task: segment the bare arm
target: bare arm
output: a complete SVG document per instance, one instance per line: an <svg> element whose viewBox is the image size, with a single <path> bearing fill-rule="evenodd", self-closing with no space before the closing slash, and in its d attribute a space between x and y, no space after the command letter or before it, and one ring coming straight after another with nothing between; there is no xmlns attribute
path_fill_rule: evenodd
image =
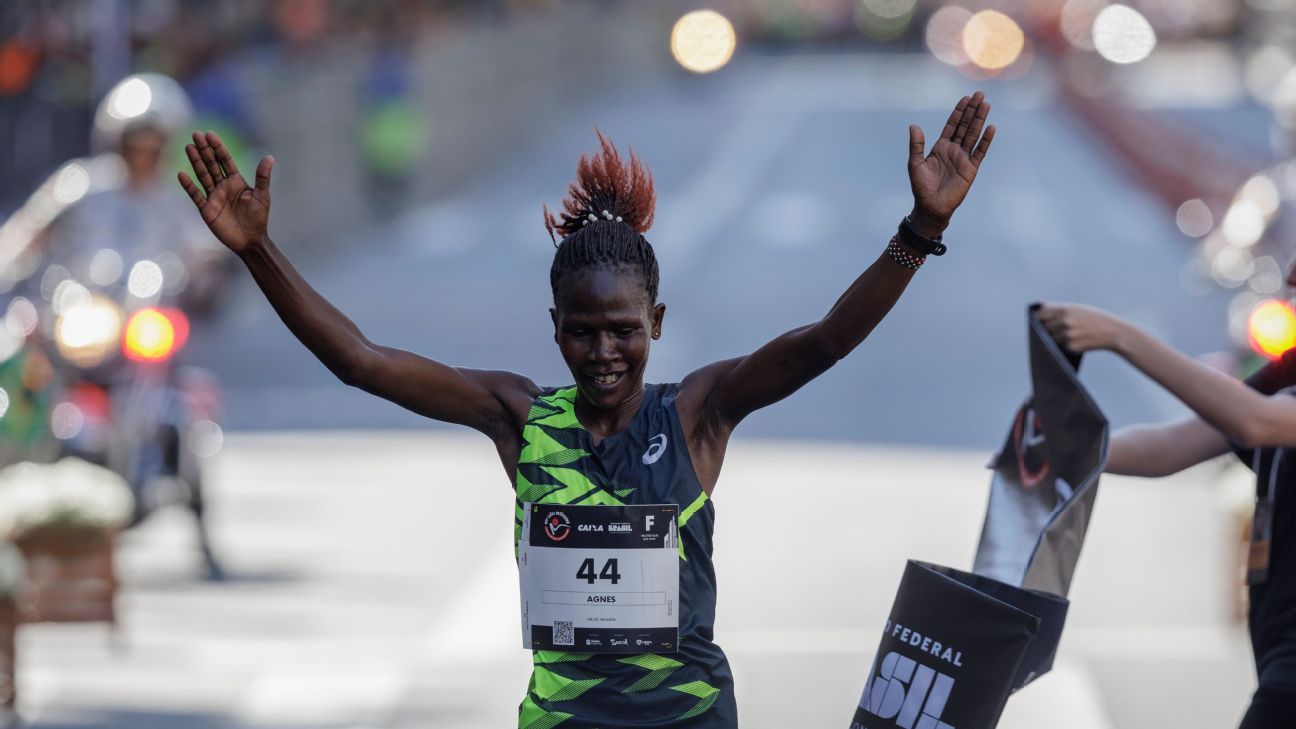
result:
<svg viewBox="0 0 1296 729"><path fill-rule="evenodd" d="M1230 441L1246 447L1296 447L1296 398L1281 394L1266 396L1230 376L1194 360L1161 342L1143 330L1104 311L1079 305L1058 305L1041 308L1040 316L1052 335L1065 347L1078 352L1094 349L1105 349L1115 352L1170 392Z"/></svg>
<svg viewBox="0 0 1296 729"><path fill-rule="evenodd" d="M1112 435L1105 471L1111 474L1145 477L1160 477L1170 475L1230 451L1229 443L1220 432L1198 417L1191 417L1175 423L1160 425L1139 425L1122 428Z"/></svg>
<svg viewBox="0 0 1296 729"><path fill-rule="evenodd" d="M433 419L466 425L489 435L502 449L520 437L520 425L538 387L522 376L511 373L454 368L417 355L371 343L356 325L310 286L267 235L270 201L269 188L273 159L268 157L258 164L255 188L247 186L216 133L197 134L186 150L202 190L182 171L179 180L215 236L244 262L263 293L290 331L340 380Z"/></svg>
<svg viewBox="0 0 1296 729"><path fill-rule="evenodd" d="M780 335L748 356L712 365L683 382L681 400L698 402L700 410L725 433L750 413L789 396L854 350L889 312L914 276L914 271L900 265L883 253L850 286L822 320ZM925 155L925 141L920 127L909 126L909 174L915 201L910 219L921 234L932 239L940 235L969 190L996 131L992 125L981 131L991 107L980 92L958 102L930 153Z"/></svg>

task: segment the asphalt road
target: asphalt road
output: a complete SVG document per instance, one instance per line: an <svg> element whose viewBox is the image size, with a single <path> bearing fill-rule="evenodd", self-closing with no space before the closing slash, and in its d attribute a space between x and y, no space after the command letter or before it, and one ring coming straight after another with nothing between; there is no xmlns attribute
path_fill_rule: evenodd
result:
<svg viewBox="0 0 1296 729"><path fill-rule="evenodd" d="M31 729L493 729L512 726L531 669L518 626L517 575L508 525L513 500L487 441L468 433L336 433L235 435L211 468L212 531L231 579L224 583L201 582L191 522L179 509L160 512L121 539L117 562L124 586L119 601L120 629L114 638L102 624L28 625L19 630L18 709ZM716 493L717 641L729 655L744 729L845 729L856 704L907 558L966 568L971 565L989 482L984 451L749 439L734 445ZM1154 483L1106 477L1073 587L1067 626L1054 671L1012 697L999 729L1214 729L1236 725L1254 682L1245 632L1232 618L1236 540L1225 484L1247 491L1247 471L1212 464Z"/></svg>
<svg viewBox="0 0 1296 729"><path fill-rule="evenodd" d="M540 222L540 206L558 204L580 153L595 147L594 126L637 151L653 168L660 197L656 226L648 233L661 260L666 323L647 370L650 381L672 381L709 362L746 353L782 331L816 320L880 251L911 202L905 168L907 123L919 123L933 139L955 101L976 85L933 61L880 55L746 56L714 77L678 79L605 95L537 128L530 145L501 151L500 162L457 192L381 226L342 235L344 242L288 241L308 279L379 343L403 347L452 364L519 371L546 386L570 381L551 339L547 273L553 250ZM747 419L739 436L995 448L1011 412L1026 392L1024 311L1032 300L1071 300L1092 303L1128 317L1193 355L1226 348L1225 297L1187 293L1180 276L1191 247L1168 212L1112 168L1105 152L1058 102L1048 73L1042 64L1022 80L985 83L999 133L974 188L946 235L950 254L929 261L896 309L854 354L794 396ZM240 277L234 304L219 325L198 332L190 355L217 370L227 389L231 430L425 427L436 424L339 384L289 335L245 275ZM1107 354L1085 363L1084 374L1113 424L1159 419L1178 413L1177 404ZM1240 128L1257 123L1255 115L1240 112Z"/></svg>

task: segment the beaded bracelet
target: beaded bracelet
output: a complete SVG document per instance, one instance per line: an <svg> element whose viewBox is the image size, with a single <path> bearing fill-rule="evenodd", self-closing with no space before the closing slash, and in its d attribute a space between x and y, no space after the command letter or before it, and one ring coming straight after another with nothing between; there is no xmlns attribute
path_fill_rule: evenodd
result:
<svg viewBox="0 0 1296 729"><path fill-rule="evenodd" d="M926 256L918 256L900 247L897 241L897 237L893 235L886 250L887 255L896 263L908 269L916 271L925 263Z"/></svg>

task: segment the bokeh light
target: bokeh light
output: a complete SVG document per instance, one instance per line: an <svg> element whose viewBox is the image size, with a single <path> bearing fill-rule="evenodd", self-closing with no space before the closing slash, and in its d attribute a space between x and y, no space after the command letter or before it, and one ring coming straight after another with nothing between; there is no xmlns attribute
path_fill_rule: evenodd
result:
<svg viewBox="0 0 1296 729"><path fill-rule="evenodd" d="M201 420L193 424L190 428L191 445L195 454L202 458L211 457L219 453L223 446L224 440L223 431L218 424L210 420Z"/></svg>
<svg viewBox="0 0 1296 729"><path fill-rule="evenodd" d="M131 119L144 113L148 110L153 98L153 93L148 83L140 77L132 77L121 83L111 91L106 105L107 113L113 118L119 120Z"/></svg>
<svg viewBox="0 0 1296 729"><path fill-rule="evenodd" d="M26 298L21 296L13 299L8 306L5 317L5 327L13 336L25 337L31 334L35 330L38 323L38 312L34 304Z"/></svg>
<svg viewBox="0 0 1296 729"><path fill-rule="evenodd" d="M51 307L56 314L62 315L74 309L89 305L91 301L91 295L88 289L73 279L65 279L58 284L52 299Z"/></svg>
<svg viewBox="0 0 1296 729"><path fill-rule="evenodd" d="M1223 219L1221 226L1222 233L1228 242L1234 246L1251 246L1258 242L1263 235L1266 225L1265 215L1263 209L1256 201L1245 198L1239 198L1230 206Z"/></svg>
<svg viewBox="0 0 1296 729"><path fill-rule="evenodd" d="M1176 223L1181 232L1190 237L1198 238L1207 235L1212 229L1214 225L1213 216L1208 206L1201 199L1191 199L1180 205L1176 213Z"/></svg>
<svg viewBox="0 0 1296 729"><path fill-rule="evenodd" d="M90 177L88 171L79 163L73 162L67 164L56 174L52 193L55 201L63 205L70 205L78 201L88 192L90 185Z"/></svg>
<svg viewBox="0 0 1296 729"><path fill-rule="evenodd" d="M94 367L103 362L117 345L121 329L121 313L114 303L105 298L96 297L92 301L69 310L60 316L55 325L55 339L58 351L63 358L81 367Z"/></svg>
<svg viewBox="0 0 1296 729"><path fill-rule="evenodd" d="M953 66L961 66L967 64L970 60L963 46L963 31L973 14L961 6L949 5L939 9L929 18L925 32L925 42L930 51L938 60Z"/></svg>
<svg viewBox="0 0 1296 729"><path fill-rule="evenodd" d="M9 409L10 399L7 391L0 387L0 418L3 418Z"/></svg>
<svg viewBox="0 0 1296 729"><path fill-rule="evenodd" d="M122 274L124 263L120 254L112 248L103 248L96 252L89 265L89 274L92 282L101 286L108 286L118 281Z"/></svg>
<svg viewBox="0 0 1296 729"><path fill-rule="evenodd" d="M1217 253L1212 260L1211 269L1212 275L1218 284L1226 288L1236 288L1244 284L1251 277L1255 270L1254 258L1248 249L1235 246L1228 246Z"/></svg>
<svg viewBox="0 0 1296 729"><path fill-rule="evenodd" d="M67 440L76 437L84 427L84 415L77 406L69 402L63 402L56 405L51 412L50 421L51 430L55 437L63 440Z"/></svg>
<svg viewBox="0 0 1296 729"><path fill-rule="evenodd" d="M1157 40L1155 32L1146 18L1136 10L1128 6L1116 4L1105 7L1098 14L1093 23L1093 42L1095 49L1102 57L1114 63L1127 64L1139 62L1151 54L1156 45Z"/></svg>
<svg viewBox="0 0 1296 729"><path fill-rule="evenodd" d="M1255 307L1248 320L1248 335L1250 343L1257 353L1271 359L1276 359L1296 344L1296 312L1289 303L1269 298Z"/></svg>
<svg viewBox="0 0 1296 729"><path fill-rule="evenodd" d="M1278 211L1281 200L1281 195L1277 185L1271 177L1266 174L1260 174L1252 177L1239 189L1236 198L1240 200L1247 200L1254 203L1262 213L1267 221Z"/></svg>
<svg viewBox="0 0 1296 729"><path fill-rule="evenodd" d="M964 49L972 63L985 70L996 70L1006 68L1018 59L1023 49L1025 40L1023 30L1012 18L1001 12L993 10L984 10L973 15L968 21L963 31L963 41Z"/></svg>
<svg viewBox="0 0 1296 729"><path fill-rule="evenodd" d="M161 291L163 283L163 273L161 267L153 261L143 260L133 265L128 276L127 286L130 293L137 298L146 299L155 296Z"/></svg>
<svg viewBox="0 0 1296 729"><path fill-rule="evenodd" d="M1272 256L1258 256L1255 260L1254 272L1248 281L1249 288L1258 294L1267 295L1274 295L1282 288L1284 281L1284 273L1278 261Z"/></svg>
<svg viewBox="0 0 1296 729"><path fill-rule="evenodd" d="M857 26L865 36L875 40L883 41L894 40L905 33L913 17L916 0L860 0L856 6L855 19Z"/></svg>
<svg viewBox="0 0 1296 729"><path fill-rule="evenodd" d="M170 355L176 344L176 329L166 315L156 309L148 308L133 314L127 324L123 345L125 354L131 359L137 361L155 361L164 359Z"/></svg>
<svg viewBox="0 0 1296 729"><path fill-rule="evenodd" d="M671 36L671 51L676 61L687 70L700 74L713 72L725 66L731 59L736 49L737 37L732 23L720 13L710 10L700 10L686 14L675 23Z"/></svg>

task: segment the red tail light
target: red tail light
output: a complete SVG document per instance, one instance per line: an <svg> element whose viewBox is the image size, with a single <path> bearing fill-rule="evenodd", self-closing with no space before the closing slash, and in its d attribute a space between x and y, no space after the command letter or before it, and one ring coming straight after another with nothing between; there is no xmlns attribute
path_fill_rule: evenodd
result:
<svg viewBox="0 0 1296 729"><path fill-rule="evenodd" d="M182 348L187 341L189 330L188 320L182 312L172 309L145 308L133 313L127 323L123 340L123 351L126 357L136 362L156 362L165 361Z"/></svg>
<svg viewBox="0 0 1296 729"><path fill-rule="evenodd" d="M1248 323L1248 336L1253 349L1258 353L1270 359L1277 359L1286 351L1296 345L1296 312L1291 305L1283 301L1271 299L1260 303L1251 313Z"/></svg>

